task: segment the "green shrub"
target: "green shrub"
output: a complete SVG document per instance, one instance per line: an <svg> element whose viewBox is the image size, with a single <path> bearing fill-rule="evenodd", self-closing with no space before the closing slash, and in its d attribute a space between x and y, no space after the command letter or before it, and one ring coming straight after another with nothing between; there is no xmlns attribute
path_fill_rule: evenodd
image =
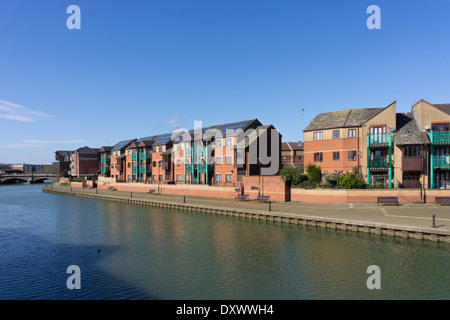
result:
<svg viewBox="0 0 450 320"><path fill-rule="evenodd" d="M309 180L314 182L318 183L321 181L322 175L321 171L321 167L313 164L309 164L306 166L306 170Z"/></svg>
<svg viewBox="0 0 450 320"><path fill-rule="evenodd" d="M282 180L290 187L296 186L297 185L303 181L307 179L307 176L303 175L298 167L289 166L285 166L281 169L280 173Z"/></svg>
<svg viewBox="0 0 450 320"><path fill-rule="evenodd" d="M60 186L69 186L71 185L67 182L62 182L64 183L60 183Z"/></svg>
<svg viewBox="0 0 450 320"><path fill-rule="evenodd" d="M360 189L364 188L366 184L363 180L356 178L355 174L353 173L344 173L346 174L341 174L339 178L339 184L342 188L347 189Z"/></svg>
<svg viewBox="0 0 450 320"><path fill-rule="evenodd" d="M297 187L305 189L313 189L317 188L318 184L317 182L309 180L306 180L297 185Z"/></svg>

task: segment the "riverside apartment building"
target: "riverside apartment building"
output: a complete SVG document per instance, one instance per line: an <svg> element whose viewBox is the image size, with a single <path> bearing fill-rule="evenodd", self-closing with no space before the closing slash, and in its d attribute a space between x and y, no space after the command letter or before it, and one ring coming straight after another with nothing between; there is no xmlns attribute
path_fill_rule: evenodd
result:
<svg viewBox="0 0 450 320"><path fill-rule="evenodd" d="M382 108L351 109L318 114L304 130L304 158L305 164L312 163L319 165L324 173L336 173L351 172L355 170L362 172L367 183L374 186L416 188L421 186L421 179L425 188L431 188L450 189L450 133L449 129L450 119L450 104L432 104L422 99L412 106L411 112L403 113L396 113L396 101Z"/></svg>
<svg viewBox="0 0 450 320"><path fill-rule="evenodd" d="M281 167L281 135L273 125L262 125L258 119L247 120L191 129L127 140L122 141L111 147L104 147L100 150L101 156L101 176L106 177L111 177L123 182L134 183L193 184L202 184L220 186L233 186L239 184L244 176L271 175L276 175Z"/></svg>

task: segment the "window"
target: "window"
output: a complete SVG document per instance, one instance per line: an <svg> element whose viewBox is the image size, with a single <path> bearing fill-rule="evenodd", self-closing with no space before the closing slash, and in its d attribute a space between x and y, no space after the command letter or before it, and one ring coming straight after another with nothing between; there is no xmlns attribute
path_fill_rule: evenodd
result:
<svg viewBox="0 0 450 320"><path fill-rule="evenodd" d="M348 137L351 138L355 138L356 136L356 129L349 129L348 132Z"/></svg>
<svg viewBox="0 0 450 320"><path fill-rule="evenodd" d="M129 161L127 164L128 169L129 168L131 167L131 163Z"/></svg>
<svg viewBox="0 0 450 320"><path fill-rule="evenodd" d="M181 166L181 161L179 158L177 161L177 166Z"/></svg>
<svg viewBox="0 0 450 320"><path fill-rule="evenodd" d="M407 172L403 172L403 180L419 180L420 178L420 172L409 172L405 171Z"/></svg>
<svg viewBox="0 0 450 320"><path fill-rule="evenodd" d="M177 174L177 181L180 182L181 182L181 174Z"/></svg>
<svg viewBox="0 0 450 320"><path fill-rule="evenodd" d="M386 133L386 126L380 126L376 127L370 127L370 134L382 134Z"/></svg>
<svg viewBox="0 0 450 320"><path fill-rule="evenodd" d="M163 174L159 174L159 181L162 181L163 180L162 175Z"/></svg>
<svg viewBox="0 0 450 320"><path fill-rule="evenodd" d="M321 132L314 132L313 136L313 140L322 140L323 138L323 133Z"/></svg>
<svg viewBox="0 0 450 320"><path fill-rule="evenodd" d="M322 162L323 160L323 153L314 153L314 162Z"/></svg>
<svg viewBox="0 0 450 320"><path fill-rule="evenodd" d="M222 163L222 157L216 157L215 160L217 165L221 165Z"/></svg>
<svg viewBox="0 0 450 320"><path fill-rule="evenodd" d="M232 144L231 138L227 138L226 141L226 146L231 146Z"/></svg>
<svg viewBox="0 0 450 320"><path fill-rule="evenodd" d="M220 140L216 140L215 142L215 146L219 147L222 146L222 141Z"/></svg>
<svg viewBox="0 0 450 320"><path fill-rule="evenodd" d="M159 167L162 167L163 162L160 160L158 164Z"/></svg>
<svg viewBox="0 0 450 320"><path fill-rule="evenodd" d="M152 180L155 181L157 180L156 174L153 174Z"/></svg>
<svg viewBox="0 0 450 320"><path fill-rule="evenodd" d="M348 161L356 161L357 153L356 151L349 151L348 154Z"/></svg>
<svg viewBox="0 0 450 320"><path fill-rule="evenodd" d="M128 175L128 181L132 180L131 179L131 175Z"/></svg>
<svg viewBox="0 0 450 320"><path fill-rule="evenodd" d="M232 174L226 174L226 182L232 182Z"/></svg>
<svg viewBox="0 0 450 320"><path fill-rule="evenodd" d="M153 147L152 151L155 152L156 152L157 148L155 147Z"/></svg>
<svg viewBox="0 0 450 320"><path fill-rule="evenodd" d="M418 145L411 145L409 146L404 146L403 149L403 156L406 157L418 157L422 156L422 147Z"/></svg>
<svg viewBox="0 0 450 320"><path fill-rule="evenodd" d="M449 131L449 123L433 123L432 126L432 130L435 131Z"/></svg>
<svg viewBox="0 0 450 320"><path fill-rule="evenodd" d="M337 161L336 162L340 161L340 152L333 152L333 161Z"/></svg>
<svg viewBox="0 0 450 320"><path fill-rule="evenodd" d="M153 167L156 167L156 161L153 161L152 163Z"/></svg>
<svg viewBox="0 0 450 320"><path fill-rule="evenodd" d="M177 151L180 151L181 149L181 144L178 144L177 147Z"/></svg>
<svg viewBox="0 0 450 320"><path fill-rule="evenodd" d="M340 131L338 130L333 130L333 139L339 139L340 137Z"/></svg>
<svg viewBox="0 0 450 320"><path fill-rule="evenodd" d="M162 152L163 151L163 147L161 147L163 146L159 147L159 152Z"/></svg>
<svg viewBox="0 0 450 320"><path fill-rule="evenodd" d="M226 158L226 164L232 164L232 157L228 156Z"/></svg>
<svg viewBox="0 0 450 320"><path fill-rule="evenodd" d="M221 182L222 181L221 178L221 174L216 174L216 182Z"/></svg>

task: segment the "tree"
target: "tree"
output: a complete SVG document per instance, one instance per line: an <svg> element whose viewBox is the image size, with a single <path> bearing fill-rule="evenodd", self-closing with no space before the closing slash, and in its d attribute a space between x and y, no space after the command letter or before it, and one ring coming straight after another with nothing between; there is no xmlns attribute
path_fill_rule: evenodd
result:
<svg viewBox="0 0 450 320"><path fill-rule="evenodd" d="M313 164L309 164L306 166L306 170L309 180L313 182L319 183L321 180L322 176L321 167Z"/></svg>
<svg viewBox="0 0 450 320"><path fill-rule="evenodd" d="M305 180L305 176L301 173L299 168L298 167L288 166L284 166L281 170L280 172L281 178L289 187L297 185L301 182Z"/></svg>

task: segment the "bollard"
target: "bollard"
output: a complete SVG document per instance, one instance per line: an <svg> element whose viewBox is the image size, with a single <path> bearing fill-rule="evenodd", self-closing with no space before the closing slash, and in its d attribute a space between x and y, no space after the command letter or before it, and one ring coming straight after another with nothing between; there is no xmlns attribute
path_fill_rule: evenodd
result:
<svg viewBox="0 0 450 320"><path fill-rule="evenodd" d="M271 210L271 202L269 200L269 213Z"/></svg>
<svg viewBox="0 0 450 320"><path fill-rule="evenodd" d="M184 195L183 199L183 203L186 203L186 197Z"/></svg>
<svg viewBox="0 0 450 320"><path fill-rule="evenodd" d="M130 194L130 198L133 198L132 193L131 191Z"/></svg>
<svg viewBox="0 0 450 320"><path fill-rule="evenodd" d="M436 228L435 220L435 216L433 213L432 218L432 226L430 227L435 228Z"/></svg>

